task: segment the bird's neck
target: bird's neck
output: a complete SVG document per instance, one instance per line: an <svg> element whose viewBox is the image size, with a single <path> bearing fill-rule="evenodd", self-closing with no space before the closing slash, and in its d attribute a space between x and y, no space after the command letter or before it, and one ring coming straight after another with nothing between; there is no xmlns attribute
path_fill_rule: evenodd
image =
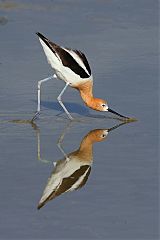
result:
<svg viewBox="0 0 160 240"><path fill-rule="evenodd" d="M71 154L79 158L80 161L83 161L89 164L90 164L91 160L92 162L93 156L93 142L91 138L90 140L90 138L87 134L86 138L85 136L81 143L79 149L78 149L74 152Z"/></svg>
<svg viewBox="0 0 160 240"><path fill-rule="evenodd" d="M98 130L93 130L88 133L83 139L81 142L80 146L78 150L79 155L86 160L88 160L88 161L93 158L93 145L94 143L102 141L102 138L101 140L100 135L104 132L100 129L96 129Z"/></svg>
<svg viewBox="0 0 160 240"><path fill-rule="evenodd" d="M79 85L77 89L78 89L83 100L88 107L94 108L95 101L94 103L94 101L95 99L93 95L93 81L90 80L86 82L80 85Z"/></svg>
<svg viewBox="0 0 160 240"><path fill-rule="evenodd" d="M91 137L86 136L82 141L79 148L79 153L84 153L81 155L85 156L85 158L89 160L90 159L92 159L93 149L93 141L89 138Z"/></svg>
<svg viewBox="0 0 160 240"><path fill-rule="evenodd" d="M83 139L80 144L79 148L71 154L73 155L71 156L76 156L79 160L87 163L88 161L88 165L93 159L93 144L97 142L100 142L104 140L105 139L101 137L103 133L104 129L97 129L89 132Z"/></svg>

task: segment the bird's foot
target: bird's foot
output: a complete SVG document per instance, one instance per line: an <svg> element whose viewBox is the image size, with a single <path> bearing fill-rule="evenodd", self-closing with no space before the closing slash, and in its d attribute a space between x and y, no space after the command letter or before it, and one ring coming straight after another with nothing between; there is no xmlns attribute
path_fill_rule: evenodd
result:
<svg viewBox="0 0 160 240"><path fill-rule="evenodd" d="M31 122L33 122L37 119L40 114L40 111L36 111L36 112L32 119L31 118Z"/></svg>

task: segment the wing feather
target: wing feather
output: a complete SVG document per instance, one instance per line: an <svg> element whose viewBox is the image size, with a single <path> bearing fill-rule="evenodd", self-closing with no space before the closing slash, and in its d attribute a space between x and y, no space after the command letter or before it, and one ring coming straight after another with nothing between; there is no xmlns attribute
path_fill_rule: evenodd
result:
<svg viewBox="0 0 160 240"><path fill-rule="evenodd" d="M76 74L80 76L82 78L89 78L91 75L89 64L87 65L88 62L84 54L77 50L71 50L69 51L68 49L60 47L60 46L52 42L41 34L42 33L37 33L37 34L39 37L45 53L47 57L48 61L54 69L57 69L57 66L59 69L59 64L61 64L66 67L70 69Z"/></svg>

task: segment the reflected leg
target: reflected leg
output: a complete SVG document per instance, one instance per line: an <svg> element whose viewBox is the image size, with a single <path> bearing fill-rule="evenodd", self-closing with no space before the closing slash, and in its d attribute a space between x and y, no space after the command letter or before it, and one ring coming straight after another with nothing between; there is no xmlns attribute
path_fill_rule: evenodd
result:
<svg viewBox="0 0 160 240"><path fill-rule="evenodd" d="M69 130L72 125L73 122L69 122L69 124L67 124L67 125L60 136L57 142L57 145L59 149L66 159L67 160L69 160L68 156L63 149L62 144L62 140L63 142L64 137Z"/></svg>

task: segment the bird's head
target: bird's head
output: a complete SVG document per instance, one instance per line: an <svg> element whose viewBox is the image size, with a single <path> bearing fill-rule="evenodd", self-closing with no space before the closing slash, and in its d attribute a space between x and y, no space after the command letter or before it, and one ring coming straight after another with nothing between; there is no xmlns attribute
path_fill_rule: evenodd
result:
<svg viewBox="0 0 160 240"><path fill-rule="evenodd" d="M108 111L108 106L107 101L103 100L104 99L94 98L93 102L92 100L92 104L91 108L97 111Z"/></svg>
<svg viewBox="0 0 160 240"><path fill-rule="evenodd" d="M91 141L94 142L100 142L105 140L108 134L108 129L95 129L91 131L90 131L88 135L88 139L89 137Z"/></svg>
<svg viewBox="0 0 160 240"><path fill-rule="evenodd" d="M96 98L94 98L91 105L91 108L98 111L111 112L111 113L116 115L127 120L128 118L128 120L131 118L122 115L113 110L108 107L107 101L106 101L102 99Z"/></svg>

